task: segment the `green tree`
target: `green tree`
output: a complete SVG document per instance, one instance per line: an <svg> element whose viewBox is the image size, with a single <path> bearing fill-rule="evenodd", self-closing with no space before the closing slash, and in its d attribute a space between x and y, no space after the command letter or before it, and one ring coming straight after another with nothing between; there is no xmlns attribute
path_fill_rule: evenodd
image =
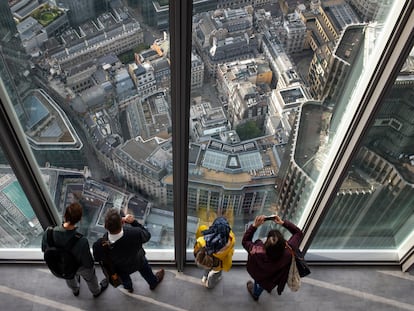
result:
<svg viewBox="0 0 414 311"><path fill-rule="evenodd" d="M236 129L236 131L242 141L250 139L261 136L262 132L258 126L255 121L250 120L243 124L239 125Z"/></svg>
<svg viewBox="0 0 414 311"><path fill-rule="evenodd" d="M118 55L118 57L123 64L125 64L132 63L134 60L134 54L136 53L138 54L143 51L150 48L150 46L146 44L139 44L138 46L133 49Z"/></svg>

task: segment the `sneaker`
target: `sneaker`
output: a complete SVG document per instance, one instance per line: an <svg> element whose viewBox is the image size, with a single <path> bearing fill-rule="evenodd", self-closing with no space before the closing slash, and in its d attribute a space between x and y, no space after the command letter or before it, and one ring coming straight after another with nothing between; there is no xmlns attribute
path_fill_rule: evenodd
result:
<svg viewBox="0 0 414 311"><path fill-rule="evenodd" d="M217 271L211 270L208 275L206 282L206 287L209 288L214 288L222 278L222 271Z"/></svg>
<svg viewBox="0 0 414 311"><path fill-rule="evenodd" d="M161 283L164 277L165 273L164 269L159 269L161 270L157 271L155 275L157 279L157 283L153 286L150 286L150 289L153 290L157 287L159 283Z"/></svg>
<svg viewBox="0 0 414 311"><path fill-rule="evenodd" d="M201 284L206 287L207 287L207 277L203 275L201 279Z"/></svg>
<svg viewBox="0 0 414 311"><path fill-rule="evenodd" d="M252 297L255 301L258 301L259 297L258 298L255 294L254 296L253 289L254 285L252 281L248 281L246 285L247 285L247 290Z"/></svg>
<svg viewBox="0 0 414 311"><path fill-rule="evenodd" d="M105 279L100 282L100 292L96 294L93 294L94 299L95 298L99 297L102 293L103 292L105 291L108 286L108 281Z"/></svg>

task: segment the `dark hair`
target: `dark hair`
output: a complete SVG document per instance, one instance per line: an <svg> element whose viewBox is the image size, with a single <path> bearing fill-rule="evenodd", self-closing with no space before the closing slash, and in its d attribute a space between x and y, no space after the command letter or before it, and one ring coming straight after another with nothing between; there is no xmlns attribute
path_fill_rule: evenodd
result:
<svg viewBox="0 0 414 311"><path fill-rule="evenodd" d="M266 241L264 244L265 249L268 257L273 260L277 260L278 259L283 255L285 247L286 242L282 233L278 230L274 229L269 231L268 234Z"/></svg>
<svg viewBox="0 0 414 311"><path fill-rule="evenodd" d="M105 228L112 234L116 234L120 232L122 227L122 219L120 213L115 209L109 209L106 214L105 217Z"/></svg>
<svg viewBox="0 0 414 311"><path fill-rule="evenodd" d="M70 224L74 225L78 222L79 222L82 217L82 207L79 203L75 202L77 203L73 203L68 206L67 207L64 214L64 220L65 222L69 222Z"/></svg>

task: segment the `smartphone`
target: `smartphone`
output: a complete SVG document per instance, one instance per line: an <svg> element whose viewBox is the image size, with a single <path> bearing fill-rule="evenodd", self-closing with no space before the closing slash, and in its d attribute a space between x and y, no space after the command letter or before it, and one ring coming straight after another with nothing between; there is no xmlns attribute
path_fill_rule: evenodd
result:
<svg viewBox="0 0 414 311"><path fill-rule="evenodd" d="M271 216L266 216L265 218L265 222L267 220L275 220L276 219L276 215L269 215Z"/></svg>

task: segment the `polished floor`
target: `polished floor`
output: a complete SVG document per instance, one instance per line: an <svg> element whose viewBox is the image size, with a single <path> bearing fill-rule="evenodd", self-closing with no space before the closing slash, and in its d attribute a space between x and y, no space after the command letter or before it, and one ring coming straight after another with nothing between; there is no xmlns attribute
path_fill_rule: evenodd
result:
<svg viewBox="0 0 414 311"><path fill-rule="evenodd" d="M215 289L208 289L202 286L200 281L201 270L193 266L186 267L183 273L178 273L173 266L165 266L166 272L164 281L152 292L138 273L132 275L135 291L131 294L122 289L109 287L100 297L94 299L82 279L80 296L74 297L63 280L53 277L43 264L13 264L1 263L0 268L0 310L9 311L66 310L70 311L89 310L121 311L136 310L180 310L208 311L219 310L255 310L334 311L385 311L414 310L414 275L410 273L403 273L397 267L389 266L342 267L334 266L312 266L312 274L302 279L303 283L298 292L291 292L287 287L280 297L274 292L270 293L264 292L257 303L246 292L246 282L249 278L244 266L234 266L231 271L223 274L223 278ZM98 277L102 277L101 270L97 268ZM153 266L155 271L160 266Z"/></svg>

